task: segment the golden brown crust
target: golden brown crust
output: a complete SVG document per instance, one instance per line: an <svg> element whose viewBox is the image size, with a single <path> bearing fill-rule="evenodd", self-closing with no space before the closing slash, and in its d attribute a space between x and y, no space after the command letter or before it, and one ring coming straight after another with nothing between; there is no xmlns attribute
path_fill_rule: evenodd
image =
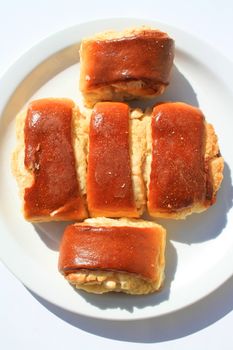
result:
<svg viewBox="0 0 233 350"><path fill-rule="evenodd" d="M205 122L205 141L204 159L207 173L207 178L209 175L211 197L205 201L194 202L192 206L188 208L184 208L176 212L165 212L158 209L153 210L153 208L150 209L150 215L154 217L159 217L175 219L185 219L187 215L194 213L199 213L204 211L215 202L216 198L217 191L219 190L223 177L224 161L220 154L217 136L212 125ZM147 185L147 194L149 189L152 155L152 147L151 124L151 116L152 111L150 110L145 118L147 134L147 154L146 159L144 165L144 178ZM171 103L175 105L180 105L188 108L193 107L180 102Z"/></svg>
<svg viewBox="0 0 233 350"><path fill-rule="evenodd" d="M130 110L129 121L129 129L130 143L129 141L130 151L131 173L133 189L134 197L138 214L138 215L142 215L145 209L146 201L146 191L143 176L143 171L142 171L145 155L146 148L146 144L145 125L143 117L143 111L138 108ZM82 111L83 116L85 116L85 127L84 129L87 147L85 153L86 151L86 159L88 159L89 141L89 132L90 120L92 112L92 109L84 108ZM105 212L101 215L97 216L110 216ZM123 214L126 216L126 213Z"/></svg>
<svg viewBox="0 0 233 350"><path fill-rule="evenodd" d="M142 175L142 165L144 157L146 144L145 131L145 125L142 118L143 117L143 113L139 108L131 110L129 119L130 127L130 157L132 174L132 182L134 195L137 211L140 216L143 213L146 201L144 183ZM72 140L76 163L76 171L79 182L82 195L86 198L86 184L87 162L88 153L89 131L90 115L91 111L86 109L84 113L80 113L78 108L76 106L73 110L72 123ZM33 174L27 170L24 164L25 147L24 138L24 128L26 116L26 110L17 115L16 120L17 145L12 157L12 171L17 181L19 187L21 200L24 202L24 196L25 188L29 188L33 182ZM59 220L61 219L49 215L32 218L26 218L27 220L37 222Z"/></svg>
<svg viewBox="0 0 233 350"><path fill-rule="evenodd" d="M152 151L151 124L151 108L144 113L139 109L135 109L130 111L130 153L132 177L133 189L137 210L140 216L143 212L146 200L146 193L148 189L151 167ZM208 203L197 202L190 208L185 208L181 211L176 213L151 212L151 215L156 216L169 218L182 219L194 212L201 212L207 209L210 205L214 203L223 178L224 161L219 152L218 140L213 127L211 124L205 123L205 133L206 137L205 144L205 164L209 172L209 176L212 189L212 195ZM76 163L76 171L79 182L82 195L86 197L86 179L87 163L90 113L80 114L79 109L74 107L72 121L72 137ZM33 181L33 175L24 167L24 155L25 151L24 138L24 128L26 112L20 112L16 118L16 127L17 145L12 157L12 171L17 180L20 192L20 196L23 202L25 188L30 187ZM61 219L51 216L42 216L39 218L31 218L30 221L52 221Z"/></svg>
<svg viewBox="0 0 233 350"><path fill-rule="evenodd" d="M88 219L81 223L69 227L70 231L65 233L62 241L59 262L59 269L64 274L66 279L77 288L90 292L99 294L113 291L116 292L122 292L130 294L146 294L151 293L160 289L164 279L165 254L166 232L163 228L155 223L149 222L142 220L135 220L124 218L118 220L103 218ZM154 231L148 231L148 237L144 232L143 235L144 239L148 238L148 243L156 231L157 237L153 244L156 246L150 248L158 252L154 254L155 263L155 267L150 267L156 271L156 278L151 279L145 278L139 274L131 273L124 271L101 269L92 269L90 264L88 263L89 268L82 268L79 261L78 256L75 257L77 268L80 264L80 269L75 270L67 271L67 266L72 263L74 257L72 252L78 252L73 247L76 239L74 233L74 227L88 227L88 235L99 235L99 229L108 227L115 230L119 227L119 235L114 236L119 238L119 244L121 244L120 227L125 229L129 226L128 235L134 229L143 228L143 231L138 231L138 234L148 229ZM95 245L95 253L91 259L94 264L93 257L98 257L98 249ZM142 249L141 253L143 262L146 258ZM91 241L89 240L88 250L91 250ZM119 263L122 264L121 259L119 254ZM113 245L116 249L117 240ZM95 230L91 234L91 227ZM125 237L127 243L127 233ZM78 230L75 234L79 235ZM62 271L65 267L66 272ZM108 259L105 264L108 265ZM80 262L84 260L81 258ZM115 263L117 267L118 262Z"/></svg>
<svg viewBox="0 0 233 350"><path fill-rule="evenodd" d="M25 213L25 190L32 187L34 180L34 173L25 167L25 142L24 127L27 115L27 111L23 111L16 116L16 130L17 144L12 156L12 172L15 177L18 184L20 196L22 203L22 212L26 220L33 222L57 221L66 220L70 219L63 214L59 214L59 210L46 215L32 216ZM75 160L75 165L77 177L80 184L80 191L83 197L86 193L86 164L85 145L87 141L82 132L83 127L82 126L83 121L78 109L73 107L72 122L72 145L74 150ZM66 103L66 101L70 102L70 100L63 99L59 99L60 102ZM57 99L50 98L49 101L57 101ZM81 218L86 218L86 213L83 217Z"/></svg>
<svg viewBox="0 0 233 350"><path fill-rule="evenodd" d="M174 53L173 41L166 33L147 27L134 28L120 32L108 32L100 33L90 38L84 39L81 44L80 53L81 72L80 75L80 89L83 94L86 106L91 107L97 102L102 101L118 101L129 100L137 98L152 98L157 95L162 94L168 83L168 78L171 69ZM140 66L137 59L137 65L134 66L136 59L132 56L137 54L139 49L139 45L143 45L144 56L148 55L146 66L143 60ZM118 64L115 59L110 61L111 68L108 72L105 68L109 66L109 62L105 62L108 57L108 49L112 58L113 52L123 53L124 60L118 56ZM127 52L118 49L119 45L124 47L124 41L128 43L124 49ZM137 48L134 54L134 41L139 38L140 42L136 44ZM100 72L103 66L104 70L105 81L103 83L103 74ZM100 54L96 54L98 57L94 58L95 54L100 49ZM125 63L128 56L129 64ZM148 40L148 49L145 45ZM142 67L146 67L143 72ZM95 83L92 82L94 78Z"/></svg>
<svg viewBox="0 0 233 350"><path fill-rule="evenodd" d="M130 152L130 137L129 108L127 104L116 102L98 102L95 106L92 113L90 122L89 141L88 167L87 174L87 196L89 212L95 217L99 216L116 217L126 216L129 217L137 217L138 215L136 208L132 183Z"/></svg>

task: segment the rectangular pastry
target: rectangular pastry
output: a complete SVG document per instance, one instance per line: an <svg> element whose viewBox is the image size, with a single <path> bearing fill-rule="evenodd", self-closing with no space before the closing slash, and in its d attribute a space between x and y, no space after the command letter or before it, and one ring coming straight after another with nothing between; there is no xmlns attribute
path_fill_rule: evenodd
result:
<svg viewBox="0 0 233 350"><path fill-rule="evenodd" d="M178 102L176 103L163 103L154 107L151 118L147 118L147 138L149 147L146 171L145 175L148 188L148 208L149 214L155 217L162 217L180 219L194 212L202 212L215 202L217 190L219 189L223 176L223 168L224 164L223 159L220 155L217 139L212 125L206 123L202 113L198 108L182 103Z"/></svg>
<svg viewBox="0 0 233 350"><path fill-rule="evenodd" d="M137 217L142 212L145 200L144 197L144 188L142 174L142 150L145 143L145 137L143 125L138 119L131 119L130 111L127 104L116 102L102 102L95 105L90 119L89 138L88 164L87 173L87 194L88 208L91 216L122 217L120 216L133 217ZM140 136L144 139L140 144Z"/></svg>
<svg viewBox="0 0 233 350"><path fill-rule="evenodd" d="M83 141L81 135L74 138L74 134L78 135L79 111L74 108L74 104L71 100L63 99L40 99L32 102L26 111L17 116L17 146L12 159L13 172L15 175L20 188L21 195L23 202L23 212L26 219L30 221L73 220L78 220L87 217L83 196L85 189L86 176L85 171L86 167L84 154L82 145Z"/></svg>
<svg viewBox="0 0 233 350"><path fill-rule="evenodd" d="M83 223L75 224L68 226L65 231L60 245L59 270L71 284L75 285L75 287L92 293L123 292L130 294L146 294L151 293L160 289L164 279L166 232L164 228L154 223L141 220L123 219L118 220L102 218L86 219Z"/></svg>
<svg viewBox="0 0 233 350"><path fill-rule="evenodd" d="M166 33L153 29L145 27L141 27L123 31L124 32L106 32L95 35L94 37L83 40L81 44L80 53L81 70L80 75L80 87L86 106L92 107L97 101L121 101L125 99L144 98L150 98L163 93L164 90L169 83L169 78L174 56L174 42Z"/></svg>

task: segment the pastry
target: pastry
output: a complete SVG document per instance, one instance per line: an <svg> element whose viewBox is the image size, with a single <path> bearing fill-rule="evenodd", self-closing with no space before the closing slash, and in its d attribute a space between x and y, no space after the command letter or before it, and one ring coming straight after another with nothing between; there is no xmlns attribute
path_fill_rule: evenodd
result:
<svg viewBox="0 0 233 350"><path fill-rule="evenodd" d="M91 216L119 217L123 216L130 217L138 217L143 211L145 200L145 194L142 173L143 151L145 148L145 136L143 124L138 118L134 118L138 111L131 111L126 103L112 102L100 102L95 105L90 119L88 161L87 176L87 194L88 208ZM139 117L143 114L139 112Z"/></svg>
<svg viewBox="0 0 233 350"><path fill-rule="evenodd" d="M201 212L205 210L215 202L216 198L216 194L220 186L223 176L223 168L224 164L223 159L220 155L217 138L212 125L206 122L203 114L199 109L184 103L178 102L162 103L154 107L151 117L147 117L147 134L148 152L147 165L145 168L145 178L147 183L148 209L150 215L156 217L161 217L181 219L190 214L196 212Z"/></svg>
<svg viewBox="0 0 233 350"><path fill-rule="evenodd" d="M23 203L23 212L25 219L30 221L73 220L78 220L87 217L84 199L86 176L85 171L86 167L83 149L83 144L82 135L79 135L79 125L80 115L73 102L67 99L42 99L31 102L26 112L20 113L17 117L16 127L17 137L17 147L13 154L12 165L13 171L18 183Z"/></svg>
<svg viewBox="0 0 233 350"><path fill-rule="evenodd" d="M70 225L66 228L60 245L59 266L59 270L69 282L79 289L98 294L109 292L124 292L130 294L146 294L151 293L160 289L164 279L166 232L164 228L153 222L149 222L141 220L135 220L122 218L121 220L102 218L94 218L92 219L87 219L82 223Z"/></svg>
<svg viewBox="0 0 233 350"><path fill-rule="evenodd" d="M145 27L141 27L123 31L124 32L105 32L83 40L81 44L80 53L80 61L81 65L80 78L80 89L83 95L85 104L91 108L97 101L122 101L126 99L145 98L150 98L162 94L169 83L170 72L172 67L174 55L174 42L166 33L153 29Z"/></svg>

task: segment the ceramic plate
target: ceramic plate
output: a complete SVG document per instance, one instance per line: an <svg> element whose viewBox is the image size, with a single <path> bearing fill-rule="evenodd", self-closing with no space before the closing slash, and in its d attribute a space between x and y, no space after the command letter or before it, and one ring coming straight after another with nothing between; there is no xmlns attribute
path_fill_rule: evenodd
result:
<svg viewBox="0 0 233 350"><path fill-rule="evenodd" d="M124 320L157 317L180 309L203 298L227 280L233 274L233 255L232 200L233 192L230 171L232 164L233 90L232 86L233 76L233 65L207 44L178 29L151 21L131 19L109 19L82 24L69 28L46 39L35 46L22 56L1 78L0 124L0 257L8 267L26 286L46 300L70 311L88 316L105 319ZM78 91L79 61L79 46L82 38L107 29L118 30L143 24L153 26L169 33L176 40L176 49L175 66L172 73L171 84L164 95L155 99L153 103L160 101L183 101L199 107L203 110L208 122L213 123L217 132L222 153L225 159L224 181L218 194L217 203L207 211L201 214L194 214L183 221L159 220L166 228L168 232L166 259L166 282L161 292L146 296L129 296L121 294L95 295L75 291L57 271L58 250L60 238L67 223L48 223L32 225L24 220L20 211L20 203L16 183L11 173L10 164L11 153L15 146L15 132L14 128L15 116L28 102L36 98L47 97L69 97L81 104L81 97ZM141 106L141 102L134 102L134 106Z"/></svg>

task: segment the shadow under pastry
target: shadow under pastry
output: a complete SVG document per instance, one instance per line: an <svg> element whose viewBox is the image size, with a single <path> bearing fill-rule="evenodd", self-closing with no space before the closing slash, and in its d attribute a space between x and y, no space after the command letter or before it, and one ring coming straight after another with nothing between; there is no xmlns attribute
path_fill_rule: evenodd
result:
<svg viewBox="0 0 233 350"><path fill-rule="evenodd" d="M122 309L132 313L135 308L144 308L150 306L157 305L169 299L171 285L173 280L174 280L177 266L177 254L173 244L167 240L166 253L165 278L164 283L159 291L146 295L128 295L124 293L118 293L114 292L106 293L103 295L94 294L79 290L73 287L76 292L80 295L89 303L103 310L116 309Z"/></svg>
<svg viewBox="0 0 233 350"><path fill-rule="evenodd" d="M61 222L51 222L39 223L33 224L35 231L36 231L40 238L45 244L48 248L54 251L59 251L60 243L62 237L65 229L68 225L75 223L73 222L63 222L59 221Z"/></svg>
<svg viewBox="0 0 233 350"><path fill-rule="evenodd" d="M76 314L65 310L43 299L30 290L28 290L35 299L49 311L65 322L84 331L104 338L127 342L148 343L160 343L184 337L197 332L211 325L232 311L233 307L232 291L233 287L233 276L219 288L203 299L181 310L165 315L153 318L140 320L119 322L119 321L104 320L92 318Z"/></svg>
<svg viewBox="0 0 233 350"><path fill-rule="evenodd" d="M189 216L184 220L155 219L158 223L164 226L169 234L169 239L180 242L188 244L203 242L214 239L223 231L227 224L227 212L231 209L233 200L233 189L231 177L231 173L229 165L225 162L224 166L223 181L219 191L218 190L217 196L216 203L205 211L201 213L196 213Z"/></svg>
<svg viewBox="0 0 233 350"><path fill-rule="evenodd" d="M196 93L186 77L185 77L174 64L171 72L170 83L163 94L156 97L152 99L132 101L128 102L132 108L140 108L145 109L148 107L152 107L156 104L160 102L183 102L199 108L199 105Z"/></svg>

